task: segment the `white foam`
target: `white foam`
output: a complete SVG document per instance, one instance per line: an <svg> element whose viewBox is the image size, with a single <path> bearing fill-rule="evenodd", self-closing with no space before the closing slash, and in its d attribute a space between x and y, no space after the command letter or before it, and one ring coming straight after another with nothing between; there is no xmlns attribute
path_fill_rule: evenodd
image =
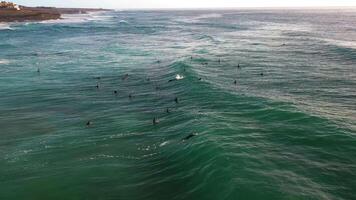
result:
<svg viewBox="0 0 356 200"><path fill-rule="evenodd" d="M48 20L40 22L39 23L51 24L64 23L82 23L90 21L105 21L114 17L110 15L103 15L104 12L88 12L90 13L82 14L63 14L61 17L61 19L52 20Z"/></svg>
<svg viewBox="0 0 356 200"><path fill-rule="evenodd" d="M6 23L0 23L0 30L13 30L13 28L11 28L10 24Z"/></svg>
<svg viewBox="0 0 356 200"><path fill-rule="evenodd" d="M62 15L61 19L52 20L48 20L40 22L38 23L49 24L66 23L81 23L89 21L87 19L91 17L86 14L64 14L66 15Z"/></svg>
<svg viewBox="0 0 356 200"><path fill-rule="evenodd" d="M216 13L212 13L210 14L203 14L196 17L194 18L197 19L201 19L216 18L220 18L224 15Z"/></svg>
<svg viewBox="0 0 356 200"><path fill-rule="evenodd" d="M323 41L329 43L327 44L339 46L346 48L356 49L356 41L349 41L343 40L327 39L322 39Z"/></svg>
<svg viewBox="0 0 356 200"><path fill-rule="evenodd" d="M269 23L265 24L261 24L262 26L258 29L262 30L271 31L271 30L276 31L284 31L301 32L309 32L313 31L313 28L308 24L294 24L276 23Z"/></svg>
<svg viewBox="0 0 356 200"><path fill-rule="evenodd" d="M184 78L184 76L177 74L175 78L177 80L185 79Z"/></svg>
<svg viewBox="0 0 356 200"><path fill-rule="evenodd" d="M10 61L5 59L0 59L0 65L3 65L1 64L5 65L10 63Z"/></svg>
<svg viewBox="0 0 356 200"><path fill-rule="evenodd" d="M169 141L166 141L162 143L159 145L161 147L166 145L169 144Z"/></svg>

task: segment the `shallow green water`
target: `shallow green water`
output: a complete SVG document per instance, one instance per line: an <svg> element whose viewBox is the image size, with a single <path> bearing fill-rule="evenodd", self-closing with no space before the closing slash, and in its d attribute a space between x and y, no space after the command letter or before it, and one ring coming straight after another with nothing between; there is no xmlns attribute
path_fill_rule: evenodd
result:
<svg viewBox="0 0 356 200"><path fill-rule="evenodd" d="M202 199L355 199L356 177L356 28L356 15L353 10L271 11L236 10L232 11L135 11L115 12L78 16L66 16L65 20L43 23L11 24L0 31L0 199ZM185 76L182 80L168 82L178 74ZM161 122L156 125L152 124L154 116ZM182 139L192 134L196 135L187 140Z"/></svg>

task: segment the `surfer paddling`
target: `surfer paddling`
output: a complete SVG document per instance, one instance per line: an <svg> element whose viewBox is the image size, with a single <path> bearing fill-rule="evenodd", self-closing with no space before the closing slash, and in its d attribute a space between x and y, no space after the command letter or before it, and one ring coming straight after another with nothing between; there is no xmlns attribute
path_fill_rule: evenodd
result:
<svg viewBox="0 0 356 200"><path fill-rule="evenodd" d="M182 141L185 141L190 139L195 136L197 136L197 133L192 133L182 139Z"/></svg>
<svg viewBox="0 0 356 200"><path fill-rule="evenodd" d="M169 82L176 81L184 79L184 76L177 74L175 78L168 81Z"/></svg>
<svg viewBox="0 0 356 200"><path fill-rule="evenodd" d="M159 121L155 116L153 119L153 125L157 125L159 122Z"/></svg>

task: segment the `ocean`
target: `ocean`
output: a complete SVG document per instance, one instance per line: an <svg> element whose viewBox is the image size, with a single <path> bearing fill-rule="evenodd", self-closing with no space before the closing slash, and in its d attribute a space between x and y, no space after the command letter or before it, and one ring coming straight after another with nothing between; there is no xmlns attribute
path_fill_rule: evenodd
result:
<svg viewBox="0 0 356 200"><path fill-rule="evenodd" d="M0 200L38 200L42 199L61 200L144 200L190 199L233 200L339 199L350 200L356 197L356 9L332 9L247 10L130 10L74 15L65 15L64 19L42 22L0 24Z"/></svg>

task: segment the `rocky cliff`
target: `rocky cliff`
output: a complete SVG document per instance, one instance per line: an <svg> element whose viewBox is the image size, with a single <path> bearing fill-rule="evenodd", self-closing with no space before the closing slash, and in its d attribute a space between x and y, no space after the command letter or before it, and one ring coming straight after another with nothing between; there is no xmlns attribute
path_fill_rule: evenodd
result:
<svg viewBox="0 0 356 200"><path fill-rule="evenodd" d="M13 22L18 21L16 22L31 21L39 21L55 19L60 19L62 13L63 14L77 14L91 12L104 11L108 11L104 9L97 9L75 8L63 8L41 7L28 7L20 6L21 10L1 9L0 10L0 22Z"/></svg>

